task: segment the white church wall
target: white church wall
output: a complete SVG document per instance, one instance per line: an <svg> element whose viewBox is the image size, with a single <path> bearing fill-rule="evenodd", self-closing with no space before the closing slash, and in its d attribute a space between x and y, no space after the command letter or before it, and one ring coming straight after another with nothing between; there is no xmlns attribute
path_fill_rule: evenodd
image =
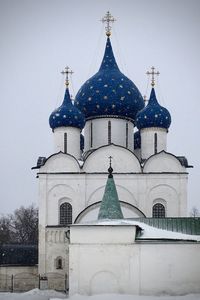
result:
<svg viewBox="0 0 200 300"><path fill-rule="evenodd" d="M81 158L80 157L80 129L73 127L68 127L61 127L55 128L53 132L54 134L54 139L55 153L60 152L65 152L72 155L77 159ZM66 139L65 137L66 135Z"/></svg>
<svg viewBox="0 0 200 300"><path fill-rule="evenodd" d="M149 128L145 128L140 130L141 138L141 158L144 159L148 159L151 155L155 154L155 134L157 134L157 144L156 149L157 147L157 152L164 150L166 151L167 147L167 130L163 128L153 127Z"/></svg>
<svg viewBox="0 0 200 300"><path fill-rule="evenodd" d="M120 172L124 173L133 172L140 173L141 171L141 167L139 161L135 155L130 151L122 147L119 147L115 145L108 145L110 146L105 146L98 149L89 155L86 160L83 166L83 171L88 172L107 172L108 166L108 157L112 155L112 166L114 170L114 172L118 173Z"/></svg>
<svg viewBox="0 0 200 300"><path fill-rule="evenodd" d="M72 226L71 231L71 237L69 249L70 268L69 269L69 291L70 295L77 293L89 295L96 293L101 293L104 291L112 293L130 293L128 294L138 293L138 278L137 276L139 267L137 261L138 252L133 250L131 246L134 242L135 234L134 226L107 226L96 226L80 227ZM130 270L130 261L134 262L134 269ZM85 235L87 242L83 240Z"/></svg>
<svg viewBox="0 0 200 300"><path fill-rule="evenodd" d="M66 237L66 233L69 229L68 227L64 228L48 227L46 230L46 248L47 246L46 255L46 269L45 273L56 272L63 274L67 274L68 272L68 262L69 264L68 257L68 238ZM57 262L57 258L62 260L62 268L58 268Z"/></svg>
<svg viewBox="0 0 200 300"><path fill-rule="evenodd" d="M186 171L185 167L183 167L178 159L173 155L169 153L163 151L151 157L145 162L143 171L146 172L178 172L176 173L182 172L186 172Z"/></svg>
<svg viewBox="0 0 200 300"><path fill-rule="evenodd" d="M49 157L46 162L45 165L40 168L40 173L47 172L60 172L58 173L65 172L80 172L80 167L78 161L72 156L68 154L61 153L57 153Z"/></svg>
<svg viewBox="0 0 200 300"><path fill-rule="evenodd" d="M192 293L200 293L200 243L192 243L182 242L178 243L174 242L162 242L160 243L147 243L138 245L140 248L140 283L141 289L139 293L149 295L171 294L180 295Z"/></svg>
<svg viewBox="0 0 200 300"><path fill-rule="evenodd" d="M167 294L180 295L188 293L200 293L200 244L198 243L159 241L161 242L134 242L135 226L127 226L122 225L114 226L71 226L71 239L69 249L69 278L70 296L77 293L90 295L96 293L115 293L157 295L165 295ZM87 237L85 241L83 237Z"/></svg>
<svg viewBox="0 0 200 300"><path fill-rule="evenodd" d="M110 120L111 128L111 139L111 143L125 147L133 151L133 126L132 122L123 119L117 118L99 118L87 121L84 129L85 143L84 151L87 151L91 149L95 149L100 147L104 145L108 145L109 144L108 137L108 123ZM126 128L128 125L128 136L126 140ZM92 130L91 127L91 123L92 125Z"/></svg>

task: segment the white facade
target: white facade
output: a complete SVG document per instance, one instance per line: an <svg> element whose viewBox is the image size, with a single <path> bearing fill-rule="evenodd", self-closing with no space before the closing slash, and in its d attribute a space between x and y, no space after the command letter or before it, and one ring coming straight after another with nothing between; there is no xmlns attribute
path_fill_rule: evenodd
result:
<svg viewBox="0 0 200 300"><path fill-rule="evenodd" d="M107 145L100 148L90 154L86 159L82 167L74 157L68 154L60 153L51 156L41 168L38 174L39 178L39 226L40 230L39 247L39 270L40 274L44 274L48 272L56 271L56 267L55 260L61 256L63 263L63 269L58 271L62 273L67 273L68 257L66 254L68 250L68 239L64 236L67 229L64 227L59 227L60 223L60 206L65 202L70 203L72 207L72 222L96 221L106 182L108 163L108 156L113 156L112 163L117 190L123 213L125 218L142 217L152 217L152 209L154 204L159 203L165 206L166 217L182 217L187 216L187 172L178 159L174 156L165 152L161 152L149 158L142 167L139 161L132 151L120 146L112 145Z"/></svg>
<svg viewBox="0 0 200 300"><path fill-rule="evenodd" d="M191 293L200 293L200 246L198 243L182 242L142 242L135 242L136 227L132 225L107 225L79 226L75 225L71 227L70 258L70 274L69 278L70 294L83 294L88 295L106 293L156 295L181 295Z"/></svg>
<svg viewBox="0 0 200 300"><path fill-rule="evenodd" d="M118 145L122 146L129 149L133 151L134 144L133 141L133 126L132 122L123 119L117 118L96 118L98 119L93 119L86 122L84 130L85 138L85 147L84 151L96 149L104 145L107 145L112 143Z"/></svg>
<svg viewBox="0 0 200 300"><path fill-rule="evenodd" d="M76 159L80 159L81 154L80 147L80 129L73 127L57 127L59 128L55 128L53 132L54 134L54 143L55 153L60 152L67 153L73 155Z"/></svg>
<svg viewBox="0 0 200 300"><path fill-rule="evenodd" d="M147 128L141 129L140 134L141 132L141 158L144 159L148 159L150 156L160 152L164 150L165 152L167 149L167 130L163 128L151 127L152 128Z"/></svg>

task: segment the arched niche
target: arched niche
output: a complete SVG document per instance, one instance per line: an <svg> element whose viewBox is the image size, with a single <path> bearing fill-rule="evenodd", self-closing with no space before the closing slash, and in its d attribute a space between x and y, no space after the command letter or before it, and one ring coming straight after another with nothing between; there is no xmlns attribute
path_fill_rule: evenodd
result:
<svg viewBox="0 0 200 300"><path fill-rule="evenodd" d="M156 172L157 173L179 173L186 172L185 167L182 166L180 162L173 154L165 152L166 151L162 151L152 156L151 157L147 159L144 165L143 172L146 173Z"/></svg>
<svg viewBox="0 0 200 300"><path fill-rule="evenodd" d="M47 172L48 173L52 173L75 172L80 172L80 167L78 162L74 156L60 152L56 154L54 154L47 159L44 165L40 168L39 173Z"/></svg>
<svg viewBox="0 0 200 300"><path fill-rule="evenodd" d="M98 213L100 208L101 202L101 201L94 203L89 206L86 208L76 217L75 222L76 223L82 223L86 222L95 221L98 219ZM145 217L144 213L136 207L126 202L120 201L122 211L124 218L134 218Z"/></svg>
<svg viewBox="0 0 200 300"><path fill-rule="evenodd" d="M133 152L123 147L110 144L112 145L103 146L99 148L93 152L87 157L83 166L83 171L87 173L96 172L107 172L108 166L109 166L109 162L108 158L112 155L112 166L114 170L114 173L141 173L141 168L140 163L138 159Z"/></svg>

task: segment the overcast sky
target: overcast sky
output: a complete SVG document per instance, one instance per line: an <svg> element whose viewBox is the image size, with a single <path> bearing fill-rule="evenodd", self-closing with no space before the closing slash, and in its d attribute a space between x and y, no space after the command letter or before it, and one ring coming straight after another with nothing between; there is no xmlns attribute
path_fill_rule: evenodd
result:
<svg viewBox="0 0 200 300"><path fill-rule="evenodd" d="M75 95L83 83L98 70L103 55L106 39L104 31L104 25L99 21L105 14L108 9L116 19L111 37L114 53L121 71L133 81L142 93L149 95L151 89L146 87L148 80L145 73L153 65L161 72L156 89L159 102L171 112L172 122L168 136L168 151L176 155L184 155L195 169L189 169L189 183L188 187L189 209L193 206L200 208L200 136L199 132L200 106L199 76L200 70L200 1L192 0L84 0L0 0L0 90L1 112L0 124L1 132L1 153L0 157L1 177L1 206L0 213L9 213L22 205L27 206L35 202L37 206L38 184L35 171L30 168L36 165L38 156L48 156L53 153L53 136L48 123L49 114L62 103L64 91L64 79L60 73L67 64L74 71L71 88L71 93Z"/></svg>

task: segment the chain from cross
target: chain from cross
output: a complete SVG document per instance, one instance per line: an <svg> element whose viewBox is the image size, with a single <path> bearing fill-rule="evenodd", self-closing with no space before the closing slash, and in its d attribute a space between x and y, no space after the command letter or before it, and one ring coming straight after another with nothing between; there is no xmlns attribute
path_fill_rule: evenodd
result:
<svg viewBox="0 0 200 300"><path fill-rule="evenodd" d="M144 94L143 99L146 107L147 102L148 102L146 94L145 96Z"/></svg>
<svg viewBox="0 0 200 300"><path fill-rule="evenodd" d="M116 20L110 13L109 11L108 11L105 16L101 19L102 23L106 23L105 30L106 28L106 35L109 37L111 34L111 27L110 23L114 23Z"/></svg>
<svg viewBox="0 0 200 300"><path fill-rule="evenodd" d="M65 84L68 89L69 83L69 73L71 76L74 72L71 70L70 69L68 66L66 67L65 67L64 71L61 72L61 74L66 75Z"/></svg>
<svg viewBox="0 0 200 300"><path fill-rule="evenodd" d="M113 157L111 156L109 156L109 162L111 168L111 166Z"/></svg>
<svg viewBox="0 0 200 300"><path fill-rule="evenodd" d="M159 76L158 75L161 73L159 71L155 72L155 67L151 67L151 72L149 71L146 72L147 75L151 75L152 76L151 80L151 84L153 88L155 85L155 75Z"/></svg>
<svg viewBox="0 0 200 300"><path fill-rule="evenodd" d="M109 158L109 169L108 167L109 176L107 177L112 178L113 178L112 171L113 173L113 169L111 165L113 157L111 155Z"/></svg>

